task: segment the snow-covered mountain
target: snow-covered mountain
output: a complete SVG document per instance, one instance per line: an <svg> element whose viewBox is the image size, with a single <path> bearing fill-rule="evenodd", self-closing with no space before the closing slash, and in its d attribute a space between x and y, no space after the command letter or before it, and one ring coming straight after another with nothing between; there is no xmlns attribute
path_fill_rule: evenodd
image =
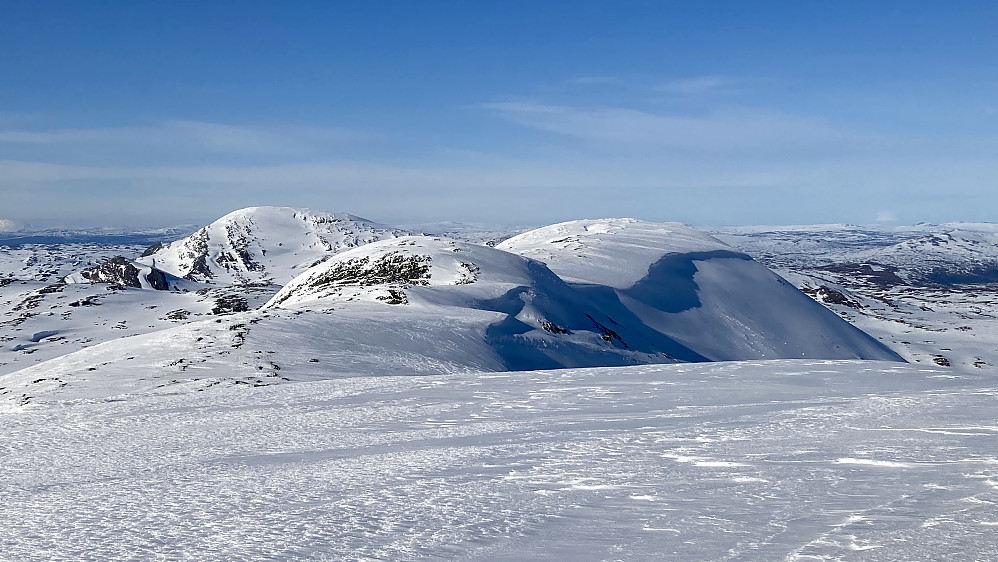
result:
<svg viewBox="0 0 998 562"><path fill-rule="evenodd" d="M283 285L299 272L339 250L405 234L399 230L344 213L330 213L283 207L250 207L233 212L202 228L187 238L150 248L137 261L190 280L214 284L242 284L256 283Z"/></svg>
<svg viewBox="0 0 998 562"><path fill-rule="evenodd" d="M832 310L890 346L908 361L994 370L998 363L998 331L993 330L998 314L998 282L998 224L952 223L940 225L925 224L894 228L828 225L765 227L737 227L715 230L713 234L755 257Z"/></svg>
<svg viewBox="0 0 998 562"><path fill-rule="evenodd" d="M556 274L572 282L575 288L602 302L618 304L635 319L691 349L709 360L734 360L768 358L855 358L899 360L898 356L876 340L837 317L760 264L709 235L678 224L659 224L627 219L601 219L557 224L515 236L496 247L545 262Z"/></svg>
<svg viewBox="0 0 998 562"><path fill-rule="evenodd" d="M341 253L303 273L277 293L265 307L328 309L356 308L361 302L376 303L378 308L396 304L392 322L397 325L430 312L445 318L469 315L480 318L480 337L498 354L507 369L609 365L706 360L700 354L626 316L626 309L597 301L571 287L541 263L511 253L484 246L432 237L406 237L374 243Z"/></svg>
<svg viewBox="0 0 998 562"><path fill-rule="evenodd" d="M4 395L24 402L54 391L62 397L111 393L136 369L151 374L133 389L189 381L204 385L206 365L228 364L228 380L262 384L364 373L369 374L494 371L772 358L863 359L899 360L898 356L747 257L707 235L681 225L648 223L625 218L565 223L524 233L493 248L441 237L409 236L380 240L335 252L313 252L318 258L256 310L240 292L267 289L258 285L239 285L248 279L227 260L230 286L208 285L190 293L171 291L143 308L162 312L135 314L136 323L118 306L122 340L114 341L115 331L92 330L89 340L64 338L84 333L87 319L100 320L107 305L122 298L94 295L71 302L85 303L63 313L62 321L11 308L18 321L7 368L22 367L8 378ZM256 272L277 279L297 271L302 252L278 259L268 250L269 261ZM38 288L15 307L62 302L72 284ZM257 217L250 224L266 223L273 234L276 220L263 221L262 216L290 217L300 228L298 210L254 209L235 215ZM82 277L91 282L104 267L122 287L117 270L133 264L118 258ZM254 238L253 249L276 244ZM130 300L153 292L139 290Z"/></svg>
<svg viewBox="0 0 998 562"><path fill-rule="evenodd" d="M861 279L883 286L902 285L939 287L960 284L998 283L998 226L991 224L969 223L950 223L941 225L927 224L894 228L844 225L830 225L734 227L714 230L713 234L726 242L747 252L768 264L797 269L807 268L850 273Z"/></svg>
<svg viewBox="0 0 998 562"><path fill-rule="evenodd" d="M991 230L972 230L965 228L949 228L903 241L888 247L871 250L860 256L864 262L891 267L908 284L916 284L944 286L963 284L998 283L998 232Z"/></svg>
<svg viewBox="0 0 998 562"><path fill-rule="evenodd" d="M998 555L991 533L998 521L995 422L998 301L990 284L931 286L913 284L883 285L835 265L866 262L869 251L906 257L911 272L936 244L983 257L990 249L942 238L938 230L891 232L841 226L721 234L739 250L686 226L617 219L578 221L536 229L491 247L441 236L404 236L396 229L365 231L351 222L311 222L283 209L251 209L230 230L223 226L136 260L141 247L105 244L0 246L0 491L0 557L21 560L62 558L611 559L939 559L955 556L989 561ZM834 314L859 323L919 364L793 358L897 357ZM157 270L172 257L186 268L163 272L170 290L154 290L152 257ZM825 304L826 309L745 254L752 254ZM186 279L198 262L213 275Z"/></svg>

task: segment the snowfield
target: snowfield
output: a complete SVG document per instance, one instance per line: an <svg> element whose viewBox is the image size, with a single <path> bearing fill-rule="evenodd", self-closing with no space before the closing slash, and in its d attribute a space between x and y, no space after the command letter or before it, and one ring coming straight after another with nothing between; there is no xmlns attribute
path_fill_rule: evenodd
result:
<svg viewBox="0 0 998 562"><path fill-rule="evenodd" d="M23 231L0 242L0 560L458 559L476 560L998 560L998 298L998 226L960 224L889 229L830 225L734 228L707 234L682 225L622 219L579 220L530 230L446 223L421 236L348 215L279 207L238 210L180 240L137 246L157 232L121 233ZM174 238L195 229L161 231Z"/></svg>
<svg viewBox="0 0 998 562"><path fill-rule="evenodd" d="M998 558L998 419L998 388L994 376L895 363L840 361L753 361L503 373L361 377L271 386L221 385L204 392L173 390L32 406L2 413L0 558L13 560L196 559L358 559L593 560L618 559L723 560L992 560Z"/></svg>
<svg viewBox="0 0 998 562"><path fill-rule="evenodd" d="M714 231L713 235L746 252L850 322L884 343L909 362L956 366L998 372L998 297L998 224L954 223L892 228L878 228L837 225L816 225L801 227L739 227Z"/></svg>

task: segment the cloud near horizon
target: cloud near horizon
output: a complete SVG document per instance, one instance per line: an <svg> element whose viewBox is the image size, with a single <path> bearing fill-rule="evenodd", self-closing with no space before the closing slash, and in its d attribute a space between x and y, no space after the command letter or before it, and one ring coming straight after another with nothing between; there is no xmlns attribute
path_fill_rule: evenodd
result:
<svg viewBox="0 0 998 562"><path fill-rule="evenodd" d="M0 189L8 216L23 222L39 222L47 212L55 220L114 221L115 213L102 210L110 200L127 201L145 221L158 220L160 224L204 221L238 207L259 204L287 204L368 215L377 220L423 220L546 221L592 215L593 201L607 214L703 224L738 223L746 208L753 208L752 222L871 222L884 219L876 209L891 208L899 220L931 220L919 195L939 199L932 212L951 212L936 220L982 219L954 213L962 202L984 199L998 166L989 156L998 144L994 138L935 138L847 126L819 116L800 115L768 108L725 108L696 112L654 110L618 104L579 104L503 101L478 105L481 120L511 124L518 132L514 141L483 148L470 145L442 146L400 134L395 137L335 127L255 127L170 119L152 127L33 130L0 128L0 144L21 151L0 161ZM407 151L392 158L370 152L343 154L346 145L375 147L384 142L409 144ZM713 88L717 83L706 79L674 80L692 94L698 88ZM66 204L60 214L38 204L41 197ZM965 200L946 200L937 194L942 183ZM908 197L895 205L899 191L889 185L903 185Z"/></svg>
<svg viewBox="0 0 998 562"><path fill-rule="evenodd" d="M24 129L0 129L0 146L17 146L29 154L42 154L52 157L86 149L86 153L107 161L129 157L135 149L163 151L168 154L202 154L288 157L297 154L312 154L318 148L371 140L376 135L342 128L304 127L254 127L185 120L166 120L155 126L34 130Z"/></svg>

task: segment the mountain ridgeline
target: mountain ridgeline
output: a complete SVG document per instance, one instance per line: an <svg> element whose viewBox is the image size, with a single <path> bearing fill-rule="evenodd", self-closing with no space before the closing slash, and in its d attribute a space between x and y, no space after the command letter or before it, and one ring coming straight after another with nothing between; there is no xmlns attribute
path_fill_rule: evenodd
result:
<svg viewBox="0 0 998 562"><path fill-rule="evenodd" d="M62 319L76 322L73 329L35 322L33 312L20 313L36 329L13 349L37 354L40 361L4 376L7 389L23 388L23 401L49 390L57 396L102 395L101 388L118 391L135 371L147 374L128 388L152 388L183 383L206 384L197 374L217 362L230 379L255 385L350 376L554 369L668 363L771 359L863 359L901 361L897 354L818 303L751 258L704 233L679 224L610 219L570 221L525 232L491 247L449 237L412 234L350 215L287 208L257 207L233 212L184 239L155 246L133 260L119 255L65 277L65 283L25 293L25 306L74 300ZM75 331L86 337L76 348L53 345ZM84 287L102 283L128 289L88 293ZM119 322L104 333L85 328L112 320Z"/></svg>
<svg viewBox="0 0 998 562"><path fill-rule="evenodd" d="M285 284L298 273L299 269L326 258L339 250L405 234L401 231L344 213L328 213L282 207L252 207L233 212L200 229L185 239L153 247L136 260L151 267L156 267L177 276L193 281L217 285L263 283Z"/></svg>

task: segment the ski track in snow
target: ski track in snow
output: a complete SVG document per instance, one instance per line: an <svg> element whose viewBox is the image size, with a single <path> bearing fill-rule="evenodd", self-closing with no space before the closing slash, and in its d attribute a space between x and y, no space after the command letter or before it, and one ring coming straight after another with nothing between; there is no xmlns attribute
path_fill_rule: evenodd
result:
<svg viewBox="0 0 998 562"><path fill-rule="evenodd" d="M0 557L6 560L200 559L511 559L838 560L996 559L998 546L993 539L998 516L998 385L992 376L902 364L846 361L745 362L426 376L359 377L265 387L219 386L208 391L126 396L27 407L1 414Z"/></svg>

